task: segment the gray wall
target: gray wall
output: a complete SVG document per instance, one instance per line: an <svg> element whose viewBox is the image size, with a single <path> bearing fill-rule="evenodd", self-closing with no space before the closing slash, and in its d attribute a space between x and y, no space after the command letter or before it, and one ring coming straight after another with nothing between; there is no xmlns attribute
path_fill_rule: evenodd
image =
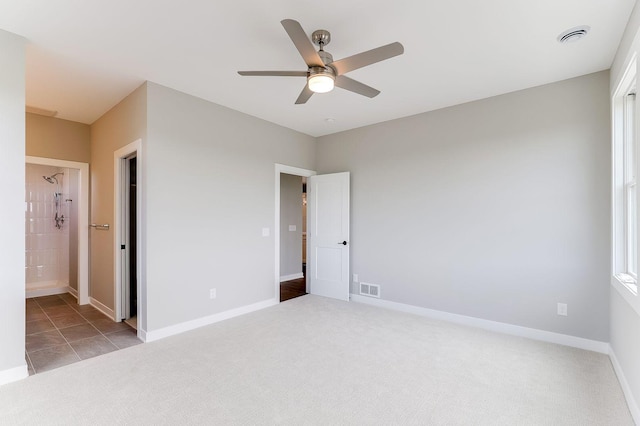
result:
<svg viewBox="0 0 640 426"><path fill-rule="evenodd" d="M298 274L302 274L302 177L296 176L281 173L280 180L280 276L284 277ZM288 230L290 225L294 225L297 229L293 231Z"/></svg>
<svg viewBox="0 0 640 426"><path fill-rule="evenodd" d="M352 176L351 273L358 273L360 280L381 285L382 298L396 302L608 342L608 311L610 175L608 72L599 73L320 138L317 147L317 169L319 173L350 171ZM557 302L568 303L568 317L556 315Z"/></svg>
<svg viewBox="0 0 640 426"><path fill-rule="evenodd" d="M310 169L315 169L315 139L311 137L156 84L148 83L146 170L147 234L147 266L148 332L157 329L254 303L275 298L275 249L274 234L275 188L275 163ZM217 298L212 301L209 297L210 288L217 288ZM270 237L262 237L262 228L270 228Z"/></svg>
<svg viewBox="0 0 640 426"><path fill-rule="evenodd" d="M138 139L142 139L143 147L146 139L147 111L146 82L91 125L91 223L110 224L112 229L105 231L92 229L90 236L90 296L109 308L114 310L114 246L115 242L114 229L114 152ZM141 319L141 327L145 329L145 320L144 315ZM141 225L144 229L144 220ZM143 174L145 169L142 164Z"/></svg>
<svg viewBox="0 0 640 426"><path fill-rule="evenodd" d="M20 374L26 374L25 349L25 244L24 229L25 213L24 209L25 179L25 51L26 43L24 39L7 32L0 30L0 100L0 181L2 181L2 208L0 214L0 282L2 286L2 295L0 299L0 383L19 378Z"/></svg>
<svg viewBox="0 0 640 426"><path fill-rule="evenodd" d="M91 129L89 125L56 118L27 113L26 118L26 155L31 156L66 160L87 163L91 162Z"/></svg>
<svg viewBox="0 0 640 426"><path fill-rule="evenodd" d="M636 1L636 3L628 21L617 51L610 69L611 85L610 89L612 93L615 89L614 85L618 83L622 73L626 68L626 64L631 57L631 53L637 49L637 46L634 46L640 25L640 7Z"/></svg>
<svg viewBox="0 0 640 426"><path fill-rule="evenodd" d="M610 340L611 347L624 373L624 375L637 405L640 394L640 364L637 357L640 356L640 339L637 338L640 334L640 318L635 310L631 306L618 292L615 288L611 287L610 292L611 325Z"/></svg>

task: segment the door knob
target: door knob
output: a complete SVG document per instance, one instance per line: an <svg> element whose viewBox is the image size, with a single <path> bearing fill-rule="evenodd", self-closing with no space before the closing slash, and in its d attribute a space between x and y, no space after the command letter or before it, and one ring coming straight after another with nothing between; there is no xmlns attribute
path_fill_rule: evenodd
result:
<svg viewBox="0 0 640 426"><path fill-rule="evenodd" d="M347 241L342 241L344 242L340 242L337 244L345 245L346 246L347 245Z"/></svg>

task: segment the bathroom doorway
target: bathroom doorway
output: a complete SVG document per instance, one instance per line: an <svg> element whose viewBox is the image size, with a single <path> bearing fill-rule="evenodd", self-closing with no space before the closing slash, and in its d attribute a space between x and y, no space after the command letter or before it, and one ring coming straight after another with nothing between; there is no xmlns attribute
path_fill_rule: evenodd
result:
<svg viewBox="0 0 640 426"><path fill-rule="evenodd" d="M25 190L25 290L27 298L69 293L82 305L89 303L88 286L88 164L37 157L26 157Z"/></svg>

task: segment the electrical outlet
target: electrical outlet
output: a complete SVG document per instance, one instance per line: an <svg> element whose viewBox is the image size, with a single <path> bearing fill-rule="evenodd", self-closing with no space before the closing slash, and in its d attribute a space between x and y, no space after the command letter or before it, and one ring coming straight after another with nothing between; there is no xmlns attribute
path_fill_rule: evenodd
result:
<svg viewBox="0 0 640 426"><path fill-rule="evenodd" d="M215 299L217 297L217 293L216 288L212 288L211 290L210 288L210 299Z"/></svg>
<svg viewBox="0 0 640 426"><path fill-rule="evenodd" d="M558 303L557 306L557 314L561 316L567 316L568 314L568 305L565 303Z"/></svg>
<svg viewBox="0 0 640 426"><path fill-rule="evenodd" d="M352 281L355 283L358 283L359 282L359 278L357 273L356 275L355 272L352 277Z"/></svg>

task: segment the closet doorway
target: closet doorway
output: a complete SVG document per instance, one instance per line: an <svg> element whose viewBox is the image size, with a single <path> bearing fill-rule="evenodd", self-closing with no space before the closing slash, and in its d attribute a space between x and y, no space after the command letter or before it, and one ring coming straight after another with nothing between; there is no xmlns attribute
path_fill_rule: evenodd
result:
<svg viewBox="0 0 640 426"><path fill-rule="evenodd" d="M115 192L116 211L115 224L115 275L116 279L115 288L115 320L125 322L132 327L137 330L137 336L143 339L144 333L144 306L141 289L141 277L142 271L141 258L141 219L142 215L141 202L141 140L138 140L114 152Z"/></svg>

